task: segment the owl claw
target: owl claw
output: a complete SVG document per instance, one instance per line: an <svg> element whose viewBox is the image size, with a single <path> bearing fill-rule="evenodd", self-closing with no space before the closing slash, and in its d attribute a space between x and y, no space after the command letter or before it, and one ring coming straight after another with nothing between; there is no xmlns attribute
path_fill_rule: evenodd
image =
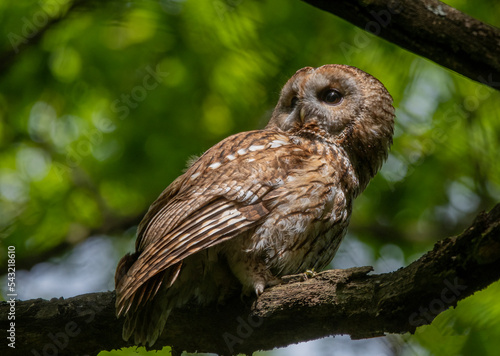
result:
<svg viewBox="0 0 500 356"><path fill-rule="evenodd" d="M276 280L268 281L267 284L263 281L257 282L254 283L253 290L257 298L261 296L264 291L266 286L273 286L281 283L281 279L274 279ZM251 292L247 291L243 291L240 296L241 301L245 301L246 298L250 297Z"/></svg>
<svg viewBox="0 0 500 356"><path fill-rule="evenodd" d="M277 277L267 281L265 284L261 282L255 284L254 287L255 288L254 291L257 297L261 297L260 296L264 291L266 287L272 287L283 283L282 279Z"/></svg>
<svg viewBox="0 0 500 356"><path fill-rule="evenodd" d="M254 290L257 297L259 297L263 292L265 288L265 285L262 283L258 283L254 286L255 290Z"/></svg>
<svg viewBox="0 0 500 356"><path fill-rule="evenodd" d="M314 267L313 269L308 269L302 274L303 276L303 280L306 281L310 278L315 278L315 277L317 274L318 273L314 271Z"/></svg>

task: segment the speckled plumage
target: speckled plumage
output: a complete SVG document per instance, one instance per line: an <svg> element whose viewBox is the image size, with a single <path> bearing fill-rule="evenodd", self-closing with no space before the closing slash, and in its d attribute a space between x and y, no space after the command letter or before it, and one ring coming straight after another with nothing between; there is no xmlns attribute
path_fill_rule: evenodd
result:
<svg viewBox="0 0 500 356"><path fill-rule="evenodd" d="M394 112L390 95L378 80L357 68L340 65L327 65L317 68L306 67L300 70L286 83L266 129L240 133L227 138L208 150L165 190L153 204L139 226L135 253L124 257L118 265L116 275L117 315L126 317L123 333L125 340L133 335L135 343L153 345L163 329L171 310L193 299L201 303L220 301L235 293L261 293L268 286L279 282L280 276L303 272L307 269L321 270L331 261L346 231L352 210L352 201L366 186L383 164L392 141Z"/></svg>

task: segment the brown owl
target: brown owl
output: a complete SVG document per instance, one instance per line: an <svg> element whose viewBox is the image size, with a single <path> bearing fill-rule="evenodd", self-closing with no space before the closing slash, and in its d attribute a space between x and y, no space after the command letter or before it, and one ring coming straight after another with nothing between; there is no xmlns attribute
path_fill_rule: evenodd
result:
<svg viewBox="0 0 500 356"><path fill-rule="evenodd" d="M334 256L349 224L353 200L367 185L387 157L392 140L394 120L392 98L381 82L359 69L343 65L326 65L316 68L308 67L298 70L285 85L266 129L240 133L227 138L208 150L165 190L151 206L138 228L135 253L122 258L116 270L116 300L117 316L125 316L123 336L126 341L133 335L136 344L154 344L162 331L171 310L191 300L204 304L223 300L236 292L260 295L266 287L278 283L281 276L326 267Z"/></svg>

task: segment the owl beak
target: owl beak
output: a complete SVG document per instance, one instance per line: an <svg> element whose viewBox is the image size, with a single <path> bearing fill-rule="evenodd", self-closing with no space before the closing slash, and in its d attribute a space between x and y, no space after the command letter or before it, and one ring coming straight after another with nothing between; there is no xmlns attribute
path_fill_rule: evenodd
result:
<svg viewBox="0 0 500 356"><path fill-rule="evenodd" d="M301 122L304 123L304 120L306 112L305 107L302 107L300 110L300 116L299 114Z"/></svg>

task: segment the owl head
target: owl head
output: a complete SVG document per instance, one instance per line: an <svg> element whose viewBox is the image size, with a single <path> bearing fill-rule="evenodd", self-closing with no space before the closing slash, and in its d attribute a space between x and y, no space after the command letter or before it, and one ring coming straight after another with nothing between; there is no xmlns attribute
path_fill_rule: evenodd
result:
<svg viewBox="0 0 500 356"><path fill-rule="evenodd" d="M387 155L392 142L394 123L394 109L392 105L392 98L382 83L371 75L357 68L344 65L329 64L317 68L307 67L298 70L288 81L283 88L277 105L274 110L266 129L283 131L300 138L317 141L342 148L349 157L358 175L362 189L380 168Z"/></svg>

